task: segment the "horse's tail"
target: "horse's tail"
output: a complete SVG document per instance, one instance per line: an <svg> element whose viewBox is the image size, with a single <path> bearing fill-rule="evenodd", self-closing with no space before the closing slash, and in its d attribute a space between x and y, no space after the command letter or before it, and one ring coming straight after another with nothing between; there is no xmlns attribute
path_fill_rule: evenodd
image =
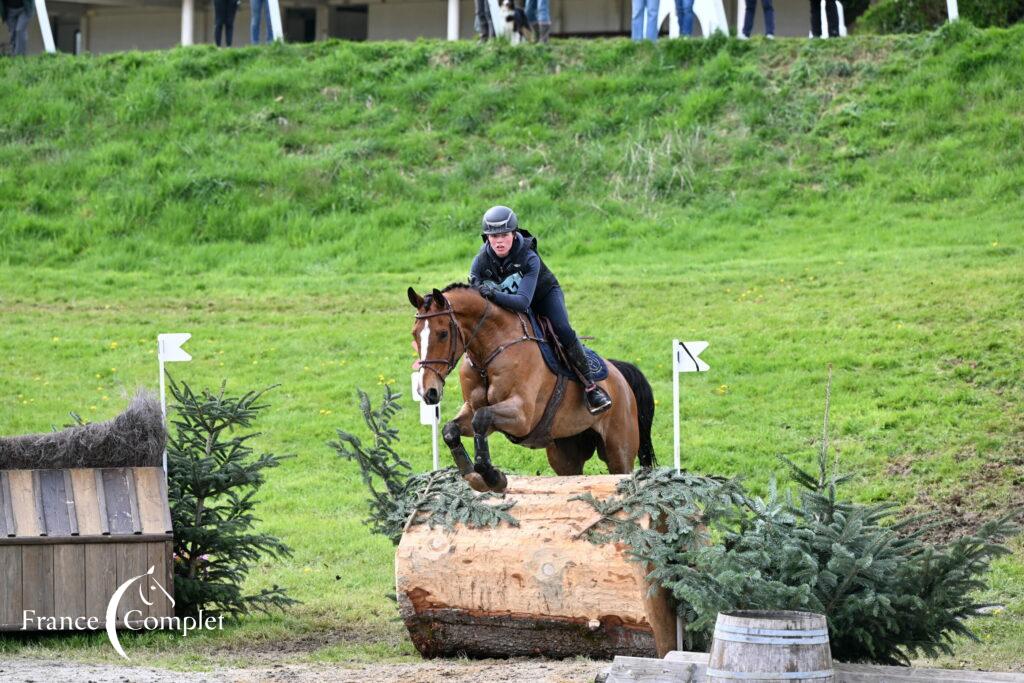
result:
<svg viewBox="0 0 1024 683"><path fill-rule="evenodd" d="M638 456L641 466L649 468L657 465L656 459L651 438L651 432L655 408L653 393L652 389L646 377L635 365L624 361L609 359L625 378L633 393L637 404L638 424L640 439L640 444Z"/></svg>

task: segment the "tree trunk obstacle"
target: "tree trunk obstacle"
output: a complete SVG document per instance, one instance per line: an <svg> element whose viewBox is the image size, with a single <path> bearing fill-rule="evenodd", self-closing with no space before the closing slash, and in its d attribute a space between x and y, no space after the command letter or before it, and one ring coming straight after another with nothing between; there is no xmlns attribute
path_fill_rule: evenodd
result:
<svg viewBox="0 0 1024 683"><path fill-rule="evenodd" d="M478 529L458 527L452 532L422 524L411 526L403 535L396 554L396 588L401 615L419 652L426 657L451 656L488 657L534 656L611 658L617 655L648 656L669 652L675 642L675 616L664 590L650 594L646 567L627 558L628 549L620 544L594 545L580 533L593 524L598 515L587 503L568 499L587 492L600 499L613 495L622 475L568 477L510 477L506 496L517 501L511 512L521 526Z"/></svg>

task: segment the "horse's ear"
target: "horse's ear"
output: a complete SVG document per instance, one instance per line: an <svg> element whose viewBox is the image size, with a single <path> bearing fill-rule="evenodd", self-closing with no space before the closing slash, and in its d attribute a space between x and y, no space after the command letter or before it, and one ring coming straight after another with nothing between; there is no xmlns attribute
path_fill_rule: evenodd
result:
<svg viewBox="0 0 1024 683"><path fill-rule="evenodd" d="M422 306L424 301L423 297L419 296L412 287L409 287L407 292L410 303L416 308L418 309Z"/></svg>
<svg viewBox="0 0 1024 683"><path fill-rule="evenodd" d="M432 292L433 297L433 301L437 302L440 307L441 303L446 301L442 292L435 287Z"/></svg>

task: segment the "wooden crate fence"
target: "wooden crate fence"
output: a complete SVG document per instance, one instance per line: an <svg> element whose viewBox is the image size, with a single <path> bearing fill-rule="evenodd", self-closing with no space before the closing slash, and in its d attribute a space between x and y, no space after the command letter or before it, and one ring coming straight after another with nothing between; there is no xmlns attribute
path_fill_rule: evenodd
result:
<svg viewBox="0 0 1024 683"><path fill-rule="evenodd" d="M107 606L118 586L155 568L150 580L141 580L121 597L115 622L122 628L126 614L131 612L132 624L147 617L173 617L173 537L164 472L158 467L0 470L0 631L77 629L87 622L93 628L105 627Z"/></svg>

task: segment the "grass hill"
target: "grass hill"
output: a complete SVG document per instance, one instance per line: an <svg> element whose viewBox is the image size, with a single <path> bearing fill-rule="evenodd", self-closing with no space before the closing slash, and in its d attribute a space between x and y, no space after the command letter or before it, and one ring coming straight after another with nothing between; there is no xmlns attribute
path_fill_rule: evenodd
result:
<svg viewBox="0 0 1024 683"><path fill-rule="evenodd" d="M262 506L263 526L295 547L292 562L262 564L251 583L284 585L305 604L282 616L255 618L224 634L183 640L158 633L125 640L137 659L194 665L285 647L297 657L332 660L411 656L389 600L391 546L366 533L359 475L325 446L337 427L359 428L354 389L391 381L405 391L411 358L406 286L427 289L464 277L478 245L478 218L491 203L509 203L540 241L542 255L563 282L573 323L603 354L636 362L651 379L658 402L654 441L663 463L672 459L670 339L707 339L710 373L683 378L683 463L697 472L743 476L756 491L783 473L774 456L781 453L810 464L820 432L826 364L834 364L833 437L845 469L858 474L850 495L940 511L946 534L1022 504L1024 331L1024 28L980 31L958 23L931 34L822 41L568 41L541 48L438 42L304 45L225 50L202 46L164 52L0 60L0 434L48 430L73 409L92 421L111 417L136 385L156 386L155 337L160 332L189 331L194 362L169 369L192 384L247 389L278 383L259 443L264 449L298 454L271 475ZM983 644L964 643L947 665L1024 669L1024 543L1014 539L1015 555L998 563L983 598L1004 606L997 616L974 624ZM0 640L0 651L28 653L68 648L93 659L112 655L100 638ZM405 450L418 468L430 467L429 439L411 402L400 422ZM494 461L517 472L550 474L542 451L525 451L493 438Z"/></svg>

